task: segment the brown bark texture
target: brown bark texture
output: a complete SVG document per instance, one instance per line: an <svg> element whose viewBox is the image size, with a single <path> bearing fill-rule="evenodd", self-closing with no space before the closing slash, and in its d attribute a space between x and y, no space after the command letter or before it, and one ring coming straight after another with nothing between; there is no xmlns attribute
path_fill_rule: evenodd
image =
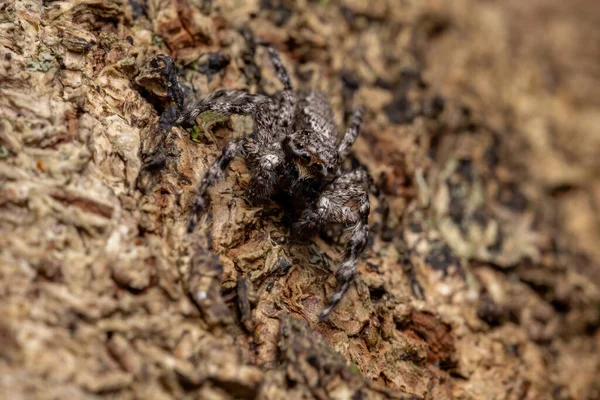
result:
<svg viewBox="0 0 600 400"><path fill-rule="evenodd" d="M0 392L4 398L231 399L600 399L600 68L600 11L595 1L357 0L0 0ZM365 121L352 156L369 169L391 206L385 229L379 200L371 198L371 239L359 264L357 281L325 322L317 318L336 286L334 273L341 249L334 229L323 231L308 244L290 242L290 223L279 205L250 206L242 196L250 175L241 156L230 165L227 176L210 190L211 206L192 235L185 232L189 212L200 179L226 142L253 129L249 118L202 114L193 129L158 130L158 118L168 103L166 82L149 61L159 53L173 57L187 101L220 89L245 88L252 92L273 93L281 88L261 41L277 47L297 89L317 88L330 98L341 131L354 103L366 105ZM143 160L159 155L162 162L149 168Z"/></svg>

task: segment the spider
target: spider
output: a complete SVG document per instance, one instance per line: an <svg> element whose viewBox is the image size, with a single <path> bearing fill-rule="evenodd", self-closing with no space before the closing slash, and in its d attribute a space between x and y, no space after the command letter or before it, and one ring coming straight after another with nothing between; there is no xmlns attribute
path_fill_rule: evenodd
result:
<svg viewBox="0 0 600 400"><path fill-rule="evenodd" d="M319 229L330 224L336 224L344 228L345 249L336 274L338 286L319 318L323 321L342 298L355 278L357 260L365 248L369 235L368 219L370 206L367 190L379 197L379 192L368 172L363 168L344 171L341 167L358 135L363 116L363 107L354 109L349 125L342 138L338 141L338 134L331 106L323 94L313 91L294 93L289 76L276 50L264 43L278 78L283 85L283 90L272 96L251 94L244 90L219 90L185 107L175 120L173 116L167 117L177 125L191 126L200 114L209 111L226 116L235 114L250 116L254 122L254 129L250 135L232 140L223 149L221 154L205 173L200 183L189 219L188 232L193 232L200 214L206 210L209 200L208 189L220 179L234 157L242 155L252 175L244 196L253 204L261 204L272 198L279 199L281 204L287 204L293 220L292 235L298 238L307 239Z"/></svg>

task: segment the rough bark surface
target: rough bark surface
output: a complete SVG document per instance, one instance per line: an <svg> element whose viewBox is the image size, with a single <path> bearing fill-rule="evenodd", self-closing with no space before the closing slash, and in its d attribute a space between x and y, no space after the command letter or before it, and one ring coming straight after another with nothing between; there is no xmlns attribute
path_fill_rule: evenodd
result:
<svg viewBox="0 0 600 400"><path fill-rule="evenodd" d="M48 1L0 0L0 391L6 398L403 399L600 399L600 96L600 12L594 1L356 0L291 1L281 0L82 0ZM367 113L353 156L370 169L391 205L387 231L373 236L359 267L359 279L325 323L316 320L336 284L333 272L340 250L330 232L324 232L309 245L295 245L289 241L289 223L277 205L251 208L241 197L249 175L241 158L232 163L227 178L211 190L212 208L193 235L186 234L187 217L200 177L227 141L252 129L248 119L202 114L195 129L160 131L158 118L168 104L166 84L149 62L158 53L173 56L188 101L218 89L237 88L272 93L280 88L266 53L254 43L266 40L278 48L297 88L318 88L330 98L341 127L353 103L364 103ZM376 198L372 198L371 226L383 226Z"/></svg>

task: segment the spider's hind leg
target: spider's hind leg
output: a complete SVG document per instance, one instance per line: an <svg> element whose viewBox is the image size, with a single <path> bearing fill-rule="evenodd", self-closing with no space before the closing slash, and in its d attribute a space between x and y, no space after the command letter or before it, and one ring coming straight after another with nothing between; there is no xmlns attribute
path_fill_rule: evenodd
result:
<svg viewBox="0 0 600 400"><path fill-rule="evenodd" d="M361 221L355 224L346 230L348 237L343 259L336 273L336 277L339 286L329 300L329 305L320 313L319 320L323 321L335 307L343 297L354 280L356 272L356 264L359 257L366 247L369 235L369 228L367 224Z"/></svg>
<svg viewBox="0 0 600 400"><path fill-rule="evenodd" d="M370 210L369 197L361 185L364 174L359 170L350 172L340 176L325 189L316 202L311 208L304 210L299 220L293 226L294 231L301 235L309 233L326 224L339 224L345 227L346 244L343 257L336 273L338 287L329 300L329 305L321 312L320 320L324 320L344 296L354 279L356 270L356 263L366 246L369 235L368 217Z"/></svg>

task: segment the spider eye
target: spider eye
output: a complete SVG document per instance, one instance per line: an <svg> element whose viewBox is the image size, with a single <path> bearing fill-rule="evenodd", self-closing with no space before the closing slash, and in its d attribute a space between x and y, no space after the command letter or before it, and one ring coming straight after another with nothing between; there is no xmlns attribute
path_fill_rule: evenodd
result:
<svg viewBox="0 0 600 400"><path fill-rule="evenodd" d="M311 161L311 157L309 155L303 154L299 156L300 159L305 162L309 162Z"/></svg>

